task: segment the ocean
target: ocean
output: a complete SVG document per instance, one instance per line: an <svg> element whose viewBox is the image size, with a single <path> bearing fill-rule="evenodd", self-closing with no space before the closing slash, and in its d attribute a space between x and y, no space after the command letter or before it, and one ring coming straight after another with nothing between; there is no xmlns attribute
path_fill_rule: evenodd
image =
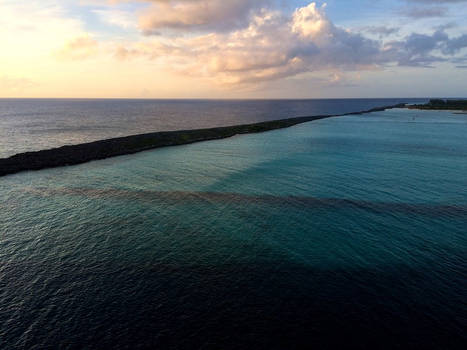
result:
<svg viewBox="0 0 467 350"><path fill-rule="evenodd" d="M227 139L159 149L74 166L21 173L0 178L0 349L319 349L342 348L377 349L464 349L467 343L466 329L467 319L467 116L450 112L395 109L367 114L330 118L264 133L243 135ZM0 138L2 152L7 155L29 148L46 148L72 142L159 129L207 127L216 113L198 119L209 102L188 102L193 112L184 118L182 112L164 116L174 124L141 116L140 123L122 121L117 113L126 113L123 105L143 102L123 101L93 119L103 128L89 132L87 122L73 130L59 125L42 144L35 141L48 132L44 125L31 126L32 112L19 122L19 134ZM366 99L359 109L358 102L342 100L332 107L307 108L313 101L244 102L216 101L214 105L238 104L234 112L215 121L223 125L286 117L288 107L295 105L292 115L331 114L393 103ZM14 134L12 111L5 118L5 105L1 106L7 135ZM75 105L73 112L90 101L48 101L45 105ZM60 112L48 112L42 114L55 120ZM89 119L95 106L82 113ZM13 105L38 101L7 101ZM81 135L62 139L56 135ZM77 121L68 116L65 123Z"/></svg>

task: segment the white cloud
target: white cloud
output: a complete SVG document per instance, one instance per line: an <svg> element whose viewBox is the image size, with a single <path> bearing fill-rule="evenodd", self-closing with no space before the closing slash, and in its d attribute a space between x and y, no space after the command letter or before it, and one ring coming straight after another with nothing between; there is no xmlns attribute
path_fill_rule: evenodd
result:
<svg viewBox="0 0 467 350"><path fill-rule="evenodd" d="M293 15L292 22L292 26L293 32L298 33L304 37L307 37L313 39L319 39L323 33L330 30L331 23L326 17L324 12L325 4L320 8L316 7L316 3L310 3L308 6L300 8L295 11Z"/></svg>

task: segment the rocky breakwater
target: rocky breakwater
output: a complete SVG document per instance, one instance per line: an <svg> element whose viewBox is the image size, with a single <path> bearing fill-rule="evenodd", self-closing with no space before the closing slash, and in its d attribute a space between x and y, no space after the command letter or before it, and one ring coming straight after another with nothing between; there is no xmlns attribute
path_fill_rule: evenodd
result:
<svg viewBox="0 0 467 350"><path fill-rule="evenodd" d="M91 161L129 154L162 147L181 145L197 142L227 138L240 134L256 133L290 127L298 124L331 117L335 117L339 115L322 115L293 118L242 125L193 130L186 130L166 132L157 132L97 141L83 144L65 146L53 149L22 153L6 158L0 159L0 176L3 176L20 172L48 168L80 164ZM349 113L343 115L353 115L381 111L388 109L405 107L405 103L396 105L381 107L361 112Z"/></svg>

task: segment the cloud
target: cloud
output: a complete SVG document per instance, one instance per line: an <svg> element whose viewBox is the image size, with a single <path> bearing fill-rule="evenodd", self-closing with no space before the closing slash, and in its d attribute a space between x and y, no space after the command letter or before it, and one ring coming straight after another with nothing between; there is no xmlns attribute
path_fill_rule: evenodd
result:
<svg viewBox="0 0 467 350"><path fill-rule="evenodd" d="M26 89L32 87L36 85L32 80L22 77L0 76L0 91L19 92L21 92Z"/></svg>
<svg viewBox="0 0 467 350"><path fill-rule="evenodd" d="M449 6L452 5L459 4L467 2L467 0L406 0L408 7L402 8L398 13L404 16L416 19L430 18L443 17L447 17L449 10Z"/></svg>
<svg viewBox="0 0 467 350"><path fill-rule="evenodd" d="M325 31L330 31L332 26L330 21L327 18L324 13L325 3L321 9L316 6L316 3L311 3L305 7L299 8L294 12L292 20L292 30L296 33L298 33L304 37L316 37Z"/></svg>
<svg viewBox="0 0 467 350"><path fill-rule="evenodd" d="M153 4L142 13L139 19L139 28L146 34L159 34L160 30L164 29L179 30L226 30L241 27L247 25L253 10L258 10L268 2L268 0L237 0L233 1L219 0L144 0Z"/></svg>
<svg viewBox="0 0 467 350"><path fill-rule="evenodd" d="M122 60L147 59L158 62L188 76L201 76L220 84L231 85L254 84L291 77L306 73L329 72L339 77L339 72L383 69L390 65L432 68L436 63L452 61L453 57L467 46L467 35L451 38L440 28L432 34L413 33L399 40L385 41L371 39L363 35L337 26L330 21L325 12L326 6L319 7L314 3L297 9L289 16L277 11L262 9L252 17L247 27L229 32L214 32L196 36L167 38L163 37L153 38L147 41L120 47L116 50L115 56ZM397 33L397 28L376 27L369 30L375 33Z"/></svg>
<svg viewBox="0 0 467 350"><path fill-rule="evenodd" d="M99 47L98 42L89 35L86 34L81 36L74 38L70 40L57 52L57 56L61 59L66 60L84 60L92 57L97 55Z"/></svg>
<svg viewBox="0 0 467 350"><path fill-rule="evenodd" d="M57 42L81 30L82 23L74 18L66 18L64 10L53 1L36 1L32 0L27 2L15 1L0 1L0 22L2 26L0 33L0 40L3 44L8 43L10 48L15 47L15 52L18 46L22 46L30 52L30 54L39 53L56 46ZM2 50L2 56L8 53Z"/></svg>
<svg viewBox="0 0 467 350"><path fill-rule="evenodd" d="M308 72L328 69L334 71L344 70L374 69L385 61L378 42L335 26L325 14L325 7L317 7L314 2L309 5L298 9L289 17L279 12L263 9L253 17L246 28L226 33L210 33L193 37L177 37L170 40L162 38L118 48L115 55L121 59L133 59L142 57L168 64L184 74L191 75L200 75L225 84L249 84L285 78Z"/></svg>
<svg viewBox="0 0 467 350"><path fill-rule="evenodd" d="M224 31L243 27L248 25L252 13L277 0L274 0L166 0L137 0L136 2L147 5L139 13L138 25L141 31L147 35L158 34L163 30L180 31L187 30L204 31L217 30ZM115 25L128 26L132 22L129 18L127 12L105 9L100 9L95 11L105 22ZM118 5L124 3L131 3L131 0L81 0L80 3L90 5L105 5L109 6Z"/></svg>
<svg viewBox="0 0 467 350"><path fill-rule="evenodd" d="M413 33L402 40L389 42L386 46L386 52L392 52L399 66L409 66L432 67L434 63L450 61L454 63L459 59L452 56L467 48L467 35L462 35L457 37L451 38L442 30L437 30L432 35Z"/></svg>
<svg viewBox="0 0 467 350"><path fill-rule="evenodd" d="M371 39L363 35L337 26L329 20L325 12L326 6L318 7L314 2L306 6L297 9L290 15L266 9L258 10L251 18L247 27L228 32L213 32L196 36L152 37L140 42L126 45L119 45L114 54L120 60L144 59L157 62L187 76L200 76L224 85L234 85L253 84L292 77L302 74L328 72L334 77L339 77L341 72L383 69L387 66L392 65L419 67L433 67L435 63L451 61L454 55L467 47L467 35L451 38L441 28L430 35L414 33L399 40L385 41ZM397 28L373 27L368 30L377 33L397 33Z"/></svg>
<svg viewBox="0 0 467 350"><path fill-rule="evenodd" d="M458 64L463 65L467 63L467 54L466 56L456 57L452 59L452 61L454 64Z"/></svg>
<svg viewBox="0 0 467 350"><path fill-rule="evenodd" d="M458 27L458 24L455 22L448 22L434 27L434 29L443 31L446 30L456 28Z"/></svg>
<svg viewBox="0 0 467 350"><path fill-rule="evenodd" d="M434 7L412 7L400 10L400 14L404 15L404 16L416 19L435 17L444 17L448 14L448 9L444 7L441 7L438 6Z"/></svg>
<svg viewBox="0 0 467 350"><path fill-rule="evenodd" d="M442 7L449 9L453 18L436 20L428 28L412 21L399 29L390 17L381 22L363 22L362 27L351 30L333 23L326 13L327 8L312 3L295 9L280 7L281 0L237 1L223 0L139 0L131 1L81 0L79 11L67 0L59 3L55 0L0 1L1 42L4 49L0 58L0 66L8 68L8 77L0 78L3 95L22 95L5 90L20 89L40 95L62 95L67 88L67 94L116 94L125 95L134 88L137 95L143 86L156 95L161 93L190 95L190 83L197 86L195 94L221 96L217 88L227 87L239 91L269 91L274 88L300 92L308 84L321 87L350 87L361 75L360 86L364 86L366 77L375 75L363 71L374 71L378 77L391 77L394 66L417 67L421 69L399 69L405 73L422 74L423 67L437 67L440 71L455 75L455 67L465 67L467 39L462 21L462 3L415 0L404 2L407 7L428 8ZM97 77L92 83L83 77L83 72L90 72ZM96 14L101 21L126 30L117 30L96 22ZM146 34L162 33L160 35L138 35L137 28L144 29ZM22 76L34 79L41 88L31 87L32 82ZM451 20L460 24L455 28L446 24ZM111 84L117 78L126 84ZM411 33L409 28L418 28L417 33ZM144 26L141 21L143 17L149 20ZM91 30L96 33L83 34Z"/></svg>
<svg viewBox="0 0 467 350"><path fill-rule="evenodd" d="M383 26L370 26L362 28L362 30L370 34L378 35L380 38L392 35L393 34L397 34L400 30L400 28Z"/></svg>
<svg viewBox="0 0 467 350"><path fill-rule="evenodd" d="M443 51L446 54L455 54L462 50L462 49L467 48L467 35L465 34L453 39L451 39L446 41L444 46Z"/></svg>

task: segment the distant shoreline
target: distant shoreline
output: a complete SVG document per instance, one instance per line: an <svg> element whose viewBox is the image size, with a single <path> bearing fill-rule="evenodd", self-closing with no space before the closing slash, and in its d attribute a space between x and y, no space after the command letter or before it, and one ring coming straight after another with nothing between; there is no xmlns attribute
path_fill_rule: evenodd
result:
<svg viewBox="0 0 467 350"><path fill-rule="evenodd" d="M436 110L457 111L462 113L462 114L467 112L467 100L454 100L446 99L448 100L440 99L431 99L428 103L421 105L409 105L406 107L410 109L431 110Z"/></svg>
<svg viewBox="0 0 467 350"><path fill-rule="evenodd" d="M17 154L7 158L0 159L0 177L21 172L72 165L124 155L132 154L148 150L164 147L182 145L205 141L222 139L241 134L257 133L290 127L298 124L333 117L355 115L406 107L405 103L389 106L374 108L365 111L342 114L300 117L233 126L211 128L205 129L172 131L168 132L157 132L110 139L75 145L70 145L52 149Z"/></svg>

